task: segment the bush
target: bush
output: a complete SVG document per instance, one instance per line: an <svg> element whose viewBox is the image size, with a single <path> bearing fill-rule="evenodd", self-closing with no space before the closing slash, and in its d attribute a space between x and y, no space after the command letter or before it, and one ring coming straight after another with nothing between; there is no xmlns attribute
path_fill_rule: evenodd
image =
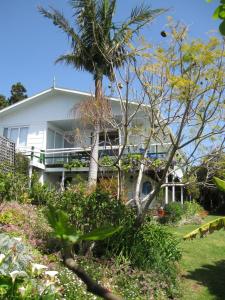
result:
<svg viewBox="0 0 225 300"><path fill-rule="evenodd" d="M182 217L184 214L183 208L181 204L177 202L172 202L164 206L165 215L162 219L161 221L164 223L176 223L182 219Z"/></svg>
<svg viewBox="0 0 225 300"><path fill-rule="evenodd" d="M47 241L50 234L51 230L44 216L40 210L34 206L26 204L20 204L16 202L5 202L0 205L0 222L2 231L4 231L10 234L22 236L29 240L30 244L34 246L43 248Z"/></svg>
<svg viewBox="0 0 225 300"><path fill-rule="evenodd" d="M132 222L120 233L109 240L108 255L109 257L122 255L129 262L133 269L137 268L146 272L155 272L158 279L158 281L164 282L167 295L172 296L177 292L177 269L176 262L178 262L181 257L181 253L178 245L178 241L173 234L168 232L165 226L155 223L148 218L140 228L135 227Z"/></svg>
<svg viewBox="0 0 225 300"><path fill-rule="evenodd" d="M78 230L84 232L88 232L94 229L99 228L103 226L110 225L120 225L121 221L129 210L125 205L118 200L114 198L108 193L99 189L97 189L89 194L85 192L84 188L81 186L70 186L69 188L60 194L57 200L54 198L50 198L47 204L55 208L56 209L60 209L64 211L68 214L71 224Z"/></svg>
<svg viewBox="0 0 225 300"><path fill-rule="evenodd" d="M181 258L181 254L178 248L178 242L173 234L169 233L163 226L152 222L153 221L147 221L137 232L134 237L130 252L130 258L133 264L138 267L145 270L152 269L160 270L164 272L168 268L169 268L171 263L173 263Z"/></svg>
<svg viewBox="0 0 225 300"><path fill-rule="evenodd" d="M202 205L198 204L195 200L191 201L185 201L184 205L183 206L184 213L185 217L189 218L190 217L201 214L204 210L201 206Z"/></svg>

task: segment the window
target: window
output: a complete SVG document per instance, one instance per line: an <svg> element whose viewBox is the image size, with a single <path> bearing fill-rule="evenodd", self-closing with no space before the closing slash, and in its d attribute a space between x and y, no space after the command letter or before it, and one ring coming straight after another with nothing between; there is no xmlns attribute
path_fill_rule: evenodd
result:
<svg viewBox="0 0 225 300"><path fill-rule="evenodd" d="M3 136L14 142L16 145L17 146L25 146L27 145L28 127L24 127L25 126L21 127L14 127L4 128L3 132Z"/></svg>
<svg viewBox="0 0 225 300"><path fill-rule="evenodd" d="M147 195L151 192L152 188L151 182L147 181L143 183L142 189L142 193L143 195Z"/></svg>
<svg viewBox="0 0 225 300"><path fill-rule="evenodd" d="M8 138L8 128L4 128L3 132L3 136L6 138Z"/></svg>
<svg viewBox="0 0 225 300"><path fill-rule="evenodd" d="M21 129L20 127L19 134L19 146L26 146L27 144L28 128L29 127L22 127Z"/></svg>
<svg viewBox="0 0 225 300"><path fill-rule="evenodd" d="M119 143L119 135L118 131L107 131L103 132L100 132L99 137L99 145L101 146L105 146L118 145Z"/></svg>

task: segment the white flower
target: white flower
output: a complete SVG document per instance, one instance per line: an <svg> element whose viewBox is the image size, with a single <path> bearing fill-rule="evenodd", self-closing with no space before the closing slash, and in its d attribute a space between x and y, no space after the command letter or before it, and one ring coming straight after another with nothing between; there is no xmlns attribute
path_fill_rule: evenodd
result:
<svg viewBox="0 0 225 300"><path fill-rule="evenodd" d="M14 237L14 241L15 240L19 242L23 241L22 240L22 238L20 237Z"/></svg>
<svg viewBox="0 0 225 300"><path fill-rule="evenodd" d="M22 286L23 287L19 287L18 289L21 295L24 296L26 291L26 288Z"/></svg>
<svg viewBox="0 0 225 300"><path fill-rule="evenodd" d="M2 263L6 256L4 254L0 254L0 265Z"/></svg>
<svg viewBox="0 0 225 300"><path fill-rule="evenodd" d="M45 275L49 276L52 281L58 273L58 271L45 271Z"/></svg>
<svg viewBox="0 0 225 300"><path fill-rule="evenodd" d="M15 282L16 278L16 277L20 276L24 277L27 276L27 273L23 271L20 271L16 270L9 273L10 277L11 276L13 283Z"/></svg>
<svg viewBox="0 0 225 300"><path fill-rule="evenodd" d="M31 264L32 268L32 273L35 273L37 271L38 274L40 274L42 270L47 269L48 269L48 267L44 265L40 264L33 263Z"/></svg>

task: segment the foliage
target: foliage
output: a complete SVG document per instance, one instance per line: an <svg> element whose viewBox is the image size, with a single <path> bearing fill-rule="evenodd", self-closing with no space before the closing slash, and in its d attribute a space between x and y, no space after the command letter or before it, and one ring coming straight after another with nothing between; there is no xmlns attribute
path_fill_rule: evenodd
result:
<svg viewBox="0 0 225 300"><path fill-rule="evenodd" d="M193 231L184 236L183 239L186 240L195 238L199 235L201 238L206 236L207 234L212 233L217 230L220 230L225 228L225 217L221 217L223 218L218 218L201 226Z"/></svg>
<svg viewBox="0 0 225 300"><path fill-rule="evenodd" d="M0 175L0 191L2 200L9 201L16 201L22 203L30 203L28 183L28 179L25 175L18 173L9 172L5 174L1 172Z"/></svg>
<svg viewBox="0 0 225 300"><path fill-rule="evenodd" d="M71 162L64 164L64 168L69 169L69 170L73 168L80 168L89 166L87 164L87 162L77 159L73 159Z"/></svg>
<svg viewBox="0 0 225 300"><path fill-rule="evenodd" d="M113 158L107 155L104 156L99 159L99 162L100 166L105 167L112 167L114 162Z"/></svg>
<svg viewBox="0 0 225 300"><path fill-rule="evenodd" d="M193 171L195 170L192 170L186 174L185 175L183 179L183 183L187 183L186 186L186 190L189 196L190 196L195 199L199 199L200 193L200 189L198 180L197 175Z"/></svg>
<svg viewBox="0 0 225 300"><path fill-rule="evenodd" d="M133 171L139 168L141 160L143 157L144 156L140 154L136 154L130 153L123 157L121 161L122 169L122 170L126 172Z"/></svg>
<svg viewBox="0 0 225 300"><path fill-rule="evenodd" d="M184 213L183 208L181 204L177 202L172 202L170 203L165 205L164 209L165 211L165 216L163 217L163 221L166 223L176 223L181 220Z"/></svg>
<svg viewBox="0 0 225 300"><path fill-rule="evenodd" d="M212 233L216 230L218 230L225 229L225 217L221 217L214 220L205 224L200 227L189 233L183 237L184 240L196 238L199 234L201 238L202 237L206 236L208 233ZM214 177L215 185L216 183L217 188L224 192L225 192L225 181L220 179L216 177Z"/></svg>
<svg viewBox="0 0 225 300"><path fill-rule="evenodd" d="M5 96L4 95L0 95L0 110L6 107L7 105L8 107L8 103Z"/></svg>
<svg viewBox="0 0 225 300"><path fill-rule="evenodd" d="M17 299L30 299L32 294L32 299L53 299L59 299L60 295L58 291L58 283L56 277L58 272L52 271L46 271L48 267L38 264L32 263L33 259L32 255L30 254L31 250L18 238L14 238L4 234L0 234L0 250L1 254L0 269L0 299L6 299L10 300Z"/></svg>
<svg viewBox="0 0 225 300"><path fill-rule="evenodd" d="M19 82L17 83L12 85L11 90L11 95L9 99L10 106L11 105L17 103L17 102L22 100L26 98L27 98L27 96L26 92L27 92L24 86Z"/></svg>
<svg viewBox="0 0 225 300"><path fill-rule="evenodd" d="M145 270L152 269L166 273L169 269L172 263L178 261L181 257L180 250L176 247L178 246L178 242L173 235L168 232L163 226L152 222L148 220L138 232L134 238L134 242L131 248L130 257L131 261L134 265L139 267Z"/></svg>
<svg viewBox="0 0 225 300"><path fill-rule="evenodd" d="M4 164L0 165L0 190L1 200L10 201L17 201L21 203L30 203L31 201L29 194L29 187L28 168L29 162L28 158L21 153L16 153L15 160L15 168L13 171L12 168L8 168Z"/></svg>
<svg viewBox="0 0 225 300"><path fill-rule="evenodd" d="M82 186L70 186L68 189L61 193L57 201L53 198L46 204L52 206L55 210L59 209L64 211L68 214L69 220L72 226L77 229L85 233L101 227L109 225L114 226L120 225L121 221L129 210L125 205L111 196L106 192L99 189L90 192L90 194L86 193Z"/></svg>
<svg viewBox="0 0 225 300"><path fill-rule="evenodd" d="M83 269L87 270L94 279L102 284L110 290L121 295L123 299L136 300L148 300L152 298L160 300L168 299L169 295L166 291L166 287L168 286L167 282L157 274L152 271L145 272L131 267L129 261L122 257L119 257L115 259L107 260L82 257L76 257L79 264ZM69 300L77 299L92 300L96 299L96 297L85 291L83 284L73 273L66 269L61 268L59 275L60 281L64 290L64 297Z"/></svg>
<svg viewBox="0 0 225 300"><path fill-rule="evenodd" d="M165 287L166 292L169 297L177 290L177 270L176 263L181 257L181 253L178 247L178 241L172 234L167 231L165 227L153 222L149 219L139 228L135 227L134 219L129 219L124 229L108 241L108 252L107 256L112 257L117 257L117 259L121 256L128 261L130 266L134 269L137 268L145 271L149 273L154 272L157 274L157 278L160 278L161 282L166 282Z"/></svg>
<svg viewBox="0 0 225 300"><path fill-rule="evenodd" d="M98 182L98 188L103 191L104 191L110 195L114 198L118 197L117 196L118 190L118 178L114 177L108 177L110 178L104 177L102 178L100 178Z"/></svg>
<svg viewBox="0 0 225 300"><path fill-rule="evenodd" d="M72 53L60 56L57 60L57 62L64 62L71 65L77 69L81 70L85 70L93 74L95 79L100 79L104 75L112 79L113 75L112 65L117 68L122 66L124 62L128 57L127 52L127 45L134 35L136 33L147 23L151 21L155 16L162 12L162 10L152 10L148 7L140 6L132 10L130 18L118 26L113 22L113 18L116 7L116 1L113 0L100 2L95 0L88 1L88 2L82 0L71 2L76 28L73 28L61 13L53 8L52 11L47 11L40 6L39 10L41 14L53 21L53 24L57 26L68 36L71 41Z"/></svg>
<svg viewBox="0 0 225 300"><path fill-rule="evenodd" d="M54 235L59 239L65 242L65 241L74 244L78 243L79 241L86 240L91 241L102 240L108 237L109 237L117 232L122 229L119 225L119 227L109 227L97 229L94 230L85 234L82 233L78 231L72 226L71 225L69 221L69 216L64 211L60 210L55 211L54 209L50 207L48 212L47 215L49 223L51 226L53 230Z"/></svg>
<svg viewBox="0 0 225 300"><path fill-rule="evenodd" d="M225 36L225 2L224 0L220 0L220 4L216 9L213 14L213 18L217 20L218 19L222 20L222 21L219 27L219 30L222 35ZM213 0L208 0L208 2L210 2Z"/></svg>
<svg viewBox="0 0 225 300"><path fill-rule="evenodd" d="M59 197L60 196L54 188L50 188L47 184L42 185L37 179L34 173L32 180L31 188L29 192L29 195L31 199L32 204L42 205L47 203L50 202L51 199L55 199L56 202Z"/></svg>
<svg viewBox="0 0 225 300"><path fill-rule="evenodd" d="M187 218L189 218L189 217L201 214L203 211L203 209L201 205L199 204L194 200L192 201L185 201L183 205L184 216Z"/></svg>
<svg viewBox="0 0 225 300"><path fill-rule="evenodd" d="M214 177L215 185L216 183L217 188L223 192L225 192L225 181L220 179L216 177Z"/></svg>
<svg viewBox="0 0 225 300"><path fill-rule="evenodd" d="M10 201L12 202L5 202L0 205L0 222L2 231L6 232L12 235L22 236L27 239L32 246L38 247L45 250L46 244L48 240L51 230L41 210L34 206L27 204L20 204L16 202Z"/></svg>
<svg viewBox="0 0 225 300"><path fill-rule="evenodd" d="M27 157L21 153L19 152L18 151L15 155L15 172L21 174L28 175L29 161L28 157Z"/></svg>

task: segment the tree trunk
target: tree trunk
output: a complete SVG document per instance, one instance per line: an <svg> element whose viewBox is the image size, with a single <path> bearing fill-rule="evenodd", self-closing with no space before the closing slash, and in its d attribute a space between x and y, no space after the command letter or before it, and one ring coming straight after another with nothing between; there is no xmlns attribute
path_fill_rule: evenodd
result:
<svg viewBox="0 0 225 300"><path fill-rule="evenodd" d="M98 168L99 145L100 122L100 120L96 116L96 121L94 126L94 130L92 138L92 142L90 160L89 173L88 182L88 186L91 187L96 186L97 182ZM102 91L102 76L100 76L95 79L95 101L101 101L103 96Z"/></svg>

